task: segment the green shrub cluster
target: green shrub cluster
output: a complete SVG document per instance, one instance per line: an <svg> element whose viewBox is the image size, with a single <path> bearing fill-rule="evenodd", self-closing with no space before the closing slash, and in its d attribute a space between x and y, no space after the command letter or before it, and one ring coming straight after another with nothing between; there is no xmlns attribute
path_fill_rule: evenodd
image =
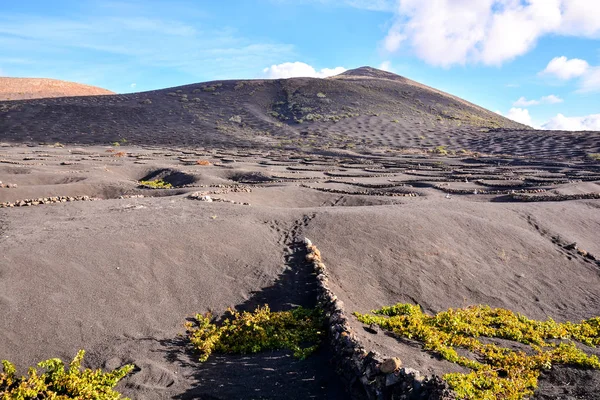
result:
<svg viewBox="0 0 600 400"><path fill-rule="evenodd" d="M143 181L139 181L139 184L146 187L158 189L169 189L173 187L170 183L166 182L163 180L157 180L147 181L141 180Z"/></svg>
<svg viewBox="0 0 600 400"><path fill-rule="evenodd" d="M600 161L600 153L591 153L587 155L589 156L588 157L593 160L598 161Z"/></svg>
<svg viewBox="0 0 600 400"><path fill-rule="evenodd" d="M239 312L228 309L222 323L217 324L211 313L196 315L196 321L186 323L187 332L191 342L200 354L200 361L205 362L212 352L245 354L269 350L288 349L293 351L295 357L304 359L317 349L324 334L324 318L321 310L298 307L289 311L273 312L266 306L257 308L254 312Z"/></svg>
<svg viewBox="0 0 600 400"><path fill-rule="evenodd" d="M85 353L82 349L70 364L66 371L62 359L50 359L39 363L38 366L47 370L40 375L36 368L30 368L27 376L17 377L15 366L6 360L2 361L4 373L0 373L0 398L8 400L51 399L59 400L68 399L84 399L105 400L122 399L121 395L113 389L120 380L133 370L134 365L127 365L111 372L105 372L89 369L81 370L81 363Z"/></svg>
<svg viewBox="0 0 600 400"><path fill-rule="evenodd" d="M442 155L448 155L448 153L447 146L436 146L432 151L432 153Z"/></svg>
<svg viewBox="0 0 600 400"><path fill-rule="evenodd" d="M531 320L520 314L504 309L496 309L485 306L473 306L461 309L453 309L430 316L424 313L418 305L398 304L372 311L375 315L354 313L356 317L365 324L375 324L398 335L421 342L425 350L436 352L445 359L471 369L469 374L457 373L447 374L443 377L460 398L484 400L498 399L520 400L534 393L541 370L550 368L556 363L588 368L600 369L600 360L594 355L589 356L576 346L576 341L592 347L600 344L600 318L596 317L579 323ZM478 337L499 338L515 341L529 346L529 351L515 350L480 341ZM456 348L466 349L477 355L477 360L457 354Z"/></svg>

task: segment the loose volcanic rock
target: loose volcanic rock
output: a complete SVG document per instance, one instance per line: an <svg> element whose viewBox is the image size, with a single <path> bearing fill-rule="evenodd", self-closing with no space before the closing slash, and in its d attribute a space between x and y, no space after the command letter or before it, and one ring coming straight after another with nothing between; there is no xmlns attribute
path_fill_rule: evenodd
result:
<svg viewBox="0 0 600 400"><path fill-rule="evenodd" d="M398 370L402 365L402 363L400 359L396 357L392 358L391 358L384 360L380 367L381 372L388 374L392 373Z"/></svg>

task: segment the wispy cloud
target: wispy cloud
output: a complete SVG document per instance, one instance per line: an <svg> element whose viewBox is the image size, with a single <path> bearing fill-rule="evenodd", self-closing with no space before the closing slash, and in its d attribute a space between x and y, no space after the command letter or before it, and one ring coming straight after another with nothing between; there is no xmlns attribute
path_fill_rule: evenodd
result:
<svg viewBox="0 0 600 400"><path fill-rule="evenodd" d="M384 61L379 65L379 69L384 70L382 71L392 72L394 71L391 61L387 60L389 61Z"/></svg>
<svg viewBox="0 0 600 400"><path fill-rule="evenodd" d="M168 4L168 9L156 10L150 5L136 7L136 16L123 15L131 3L113 2L87 14L95 16L73 15L59 18L33 15L0 13L0 46L5 57L0 56L5 72L16 76L31 75L71 79L85 77L84 83L96 84L109 79L122 79L122 90L129 90L131 81L138 82L137 88L150 88L134 75L146 73L148 67L169 69L173 73L199 80L235 77L253 77L254 71L259 71L266 65L296 56L293 45L262 40L258 42L245 37L232 28L202 28L201 22L192 23L169 16L185 14L180 10L174 10L175 4Z"/></svg>
<svg viewBox="0 0 600 400"><path fill-rule="evenodd" d="M279 4L298 4L302 3L307 4L317 4L336 7L349 7L372 11L387 12L391 13L396 9L397 1L395 0L270 0L274 3Z"/></svg>
<svg viewBox="0 0 600 400"><path fill-rule="evenodd" d="M389 12L393 11L396 7L397 1L391 0L346 0L342 2L352 7L374 11L380 11Z"/></svg>
<svg viewBox="0 0 600 400"><path fill-rule="evenodd" d="M578 91L581 93L600 92L600 66L590 68L587 72L582 78L580 82L580 87Z"/></svg>
<svg viewBox="0 0 600 400"><path fill-rule="evenodd" d="M520 97L518 100L513 103L513 106L518 107L525 107L546 104L555 104L564 102L564 100L558 96L552 94L550 95L541 97L540 99L536 99L528 100L524 97Z"/></svg>

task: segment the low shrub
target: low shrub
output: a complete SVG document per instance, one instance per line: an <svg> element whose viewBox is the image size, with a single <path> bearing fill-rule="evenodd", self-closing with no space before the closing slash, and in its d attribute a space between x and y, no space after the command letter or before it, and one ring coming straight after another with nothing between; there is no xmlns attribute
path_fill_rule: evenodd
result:
<svg viewBox="0 0 600 400"><path fill-rule="evenodd" d="M17 377L15 366L6 360L2 361L4 373L0 373L0 399L55 399L59 400L66 399L86 399L111 400L122 399L121 394L113 390L117 383L134 369L134 365L127 365L110 372L104 372L100 369L96 370L87 369L81 370L81 365L85 352L81 349L66 370L62 360L55 358L38 363L38 367L46 369L41 375L36 368L29 368L28 376Z"/></svg>
<svg viewBox="0 0 600 400"><path fill-rule="evenodd" d="M231 117L230 116L229 121L232 122L240 124L242 123L242 119L241 116L237 115L235 115Z"/></svg>
<svg viewBox="0 0 600 400"><path fill-rule="evenodd" d="M590 153L589 155L588 153L588 158L589 158L596 161L600 161L600 153Z"/></svg>
<svg viewBox="0 0 600 400"><path fill-rule="evenodd" d="M155 180L147 181L141 180L143 181L139 181L139 185L147 187L157 189L169 189L173 187L170 183L166 182L163 180Z"/></svg>
<svg viewBox="0 0 600 400"><path fill-rule="evenodd" d="M198 165L204 166L208 166L212 164L207 160L197 160L196 163Z"/></svg>
<svg viewBox="0 0 600 400"><path fill-rule="evenodd" d="M531 320L520 314L504 309L494 309L487 306L474 306L461 309L450 309L433 316L425 314L418 305L399 304L372 311L376 315L354 313L361 322L370 325L375 324L400 336L422 342L424 350L433 351L445 359L471 369L469 374L457 373L446 374L442 376L461 399L489 400L496 399L520 400L533 394L541 370L549 369L556 364L563 364L586 368L600 369L600 361L595 355L588 355L578 347L576 341L592 347L600 344L600 317L592 318L577 324L569 322L558 323L550 319L543 321ZM479 337L507 339L530 346L527 351L511 349L480 341ZM467 349L476 355L476 360L458 354L457 348Z"/></svg>
<svg viewBox="0 0 600 400"><path fill-rule="evenodd" d="M213 352L245 354L269 350L289 349L293 351L294 356L301 359L305 358L317 349L324 334L324 319L321 310L298 307L288 311L274 312L266 305L258 308L253 312L237 312L229 308L221 323L217 324L212 314L197 314L194 322L187 322L186 326L189 339L199 353L201 362L205 362Z"/></svg>
<svg viewBox="0 0 600 400"><path fill-rule="evenodd" d="M435 154L444 155L448 155L448 151L446 147L447 146L437 146L431 151Z"/></svg>

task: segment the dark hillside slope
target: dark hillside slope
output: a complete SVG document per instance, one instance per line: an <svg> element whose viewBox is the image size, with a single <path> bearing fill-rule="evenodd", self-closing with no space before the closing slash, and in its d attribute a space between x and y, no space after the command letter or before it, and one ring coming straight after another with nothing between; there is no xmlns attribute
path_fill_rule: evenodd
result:
<svg viewBox="0 0 600 400"><path fill-rule="evenodd" d="M541 137L540 133L461 99L391 73L364 67L327 79L301 78L277 80L244 80L211 82L149 92L124 95L65 98L0 102L0 140L11 142L106 144L124 139L130 143L154 145L245 147L289 147L300 149L350 148L359 151L363 149L448 146L448 149L526 155L530 149L529 142L535 143L535 151L545 149L549 156L560 156L563 148L576 149L567 156L581 156L599 146L596 134L582 140L575 135L565 138L565 134L550 134L545 147L534 141Z"/></svg>

